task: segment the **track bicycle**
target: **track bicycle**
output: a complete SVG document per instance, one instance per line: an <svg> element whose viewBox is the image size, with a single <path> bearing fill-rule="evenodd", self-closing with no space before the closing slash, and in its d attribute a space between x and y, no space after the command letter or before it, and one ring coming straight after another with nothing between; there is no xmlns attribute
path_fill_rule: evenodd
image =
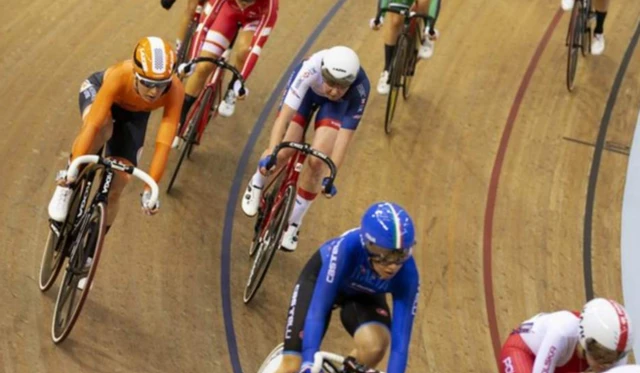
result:
<svg viewBox="0 0 640 373"><path fill-rule="evenodd" d="M283 234L288 225L289 218L293 209L297 192L297 183L305 161L308 156L316 157L325 163L329 168L330 172L329 181L324 187L323 192L328 194L333 187L333 183L336 177L337 169L332 160L325 154L312 148L310 144L295 142L284 142L275 147L267 167L267 171L275 166L278 154L281 150L289 148L295 150L294 154L288 159L288 163L277 172L266 185L261 198L254 230L254 236L249 251L250 257L254 257L249 276L244 290L243 299L245 304L252 300L263 281L276 251L280 248Z"/></svg>
<svg viewBox="0 0 640 373"><path fill-rule="evenodd" d="M568 50L566 82L567 88L571 93L575 86L575 80L580 50L584 58L590 53L592 31L591 26L592 20L596 18L592 7L591 0L576 0L572 10L567 34L566 43Z"/></svg>
<svg viewBox="0 0 640 373"><path fill-rule="evenodd" d="M125 172L139 178L151 187L151 196L150 205L154 205L158 197L158 187L155 181L145 172L135 167L122 164L115 160L104 158L97 155L85 155L76 158L69 166L68 173L70 179L76 179L69 186L72 190L70 208L65 220L61 223L49 219L49 232L42 258L39 274L39 287L42 292L46 291L54 284L66 260L67 266L59 288L53 315L51 333L54 343L60 343L69 335L79 316L92 284L102 251L106 227L108 196L115 171ZM79 287L78 282L84 278L84 286ZM83 168L78 178L79 169L83 165L87 165Z"/></svg>
<svg viewBox="0 0 640 373"><path fill-rule="evenodd" d="M314 373L385 373L382 371L376 370L357 363L353 358L345 357L334 353L323 351L319 351L314 354L314 359L313 366L311 370ZM282 360L284 347L282 343L275 348L271 352L260 367L257 373L274 373L279 366Z"/></svg>
<svg viewBox="0 0 640 373"><path fill-rule="evenodd" d="M389 79L390 91L387 97L387 103L385 115L385 124L384 128L386 133L390 135L392 128L392 123L394 116L400 88L402 88L402 95L405 100L409 98L411 83L416 69L418 48L423 44L425 36L422 30L426 28L423 26L429 23L433 24L433 18L425 14L416 12L405 6L397 5L392 5L388 7L380 7L378 3L379 8L376 16L373 21L374 26L380 26L382 22L382 13L386 12L390 12L398 14L404 17L403 27L396 42L396 49L391 61L389 73Z"/></svg>

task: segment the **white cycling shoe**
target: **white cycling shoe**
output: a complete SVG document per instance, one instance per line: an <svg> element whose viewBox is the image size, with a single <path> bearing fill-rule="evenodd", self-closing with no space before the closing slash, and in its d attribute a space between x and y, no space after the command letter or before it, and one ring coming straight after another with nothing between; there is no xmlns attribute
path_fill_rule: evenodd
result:
<svg viewBox="0 0 640 373"><path fill-rule="evenodd" d="M283 251L292 252L296 250L298 242L299 226L295 224L290 224L287 228L283 235L281 244L281 248Z"/></svg>
<svg viewBox="0 0 640 373"><path fill-rule="evenodd" d="M68 212L70 205L72 195L73 191L70 187L62 186L57 186L48 206L48 213L50 218L55 221L60 222L64 222Z"/></svg>
<svg viewBox="0 0 640 373"><path fill-rule="evenodd" d="M256 215L259 208L262 189L254 185L250 181L245 191L245 193L242 199L242 209L246 216L252 217Z"/></svg>

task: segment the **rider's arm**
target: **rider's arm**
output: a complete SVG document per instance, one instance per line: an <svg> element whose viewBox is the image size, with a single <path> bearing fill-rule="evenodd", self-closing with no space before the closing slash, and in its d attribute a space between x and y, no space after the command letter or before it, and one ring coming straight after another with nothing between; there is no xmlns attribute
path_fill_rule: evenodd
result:
<svg viewBox="0 0 640 373"><path fill-rule="evenodd" d="M411 262L404 265L411 265L411 267L405 268L406 274L403 281L398 283L392 291L393 297L393 312L391 338L391 347L387 371L389 373L404 373L405 371L408 358L408 353L411 337L413 323L418 304L419 290L419 278L415 263Z"/></svg>
<svg viewBox="0 0 640 373"><path fill-rule="evenodd" d="M339 168L343 162L346 155L347 150L364 112L368 99L370 87L368 79L363 79L350 91L349 103L341 124L341 127L338 134L331 157L337 168Z"/></svg>
<svg viewBox="0 0 640 373"><path fill-rule="evenodd" d="M554 330L549 330L544 337L536 356L532 373L554 373L559 358L564 354L560 353L567 348L567 339L560 333Z"/></svg>
<svg viewBox="0 0 640 373"><path fill-rule="evenodd" d="M274 126L271 132L269 145L269 149L275 148L282 140L286 132L287 127L294 117L301 104L302 100L306 94L315 75L314 61L306 60L295 75L291 77L291 83L288 88L285 95L282 106L274 123Z"/></svg>
<svg viewBox="0 0 640 373"><path fill-rule="evenodd" d="M107 119L110 117L111 107L120 88L120 71L116 68L112 68L109 74L105 74L104 80L102 85L98 91L95 100L91 106L88 113L84 119L82 127L79 134L75 140L72 149L72 160L79 156L87 154L91 148L96 136L103 126L107 123Z"/></svg>
<svg viewBox="0 0 640 373"><path fill-rule="evenodd" d="M353 262L351 252L347 246L345 237L343 237L332 246L329 258L323 258L323 263L319 273L305 321L302 354L303 362L308 363L313 362L314 355L319 349L323 336L324 329L336 296L338 292L340 283L349 270L353 268Z"/></svg>
<svg viewBox="0 0 640 373"><path fill-rule="evenodd" d="M256 64L262 49L266 43L271 32L277 20L278 10L278 0L270 0L268 10L263 16L258 27L254 33L250 48L250 52L245 62L241 72L243 79L246 81L251 73Z"/></svg>
<svg viewBox="0 0 640 373"><path fill-rule="evenodd" d="M336 141L331 156L331 158L338 169L340 168L345 158L349 145L352 140L355 131L343 128L341 128L338 133Z"/></svg>
<svg viewBox="0 0 640 373"><path fill-rule="evenodd" d="M163 116L158 131L153 158L150 166L149 175L157 182L159 182L164 172L167 162L169 153L173 139L175 135L180 117L184 96L184 88L177 77L173 76L172 84L167 96L167 102L164 107Z"/></svg>

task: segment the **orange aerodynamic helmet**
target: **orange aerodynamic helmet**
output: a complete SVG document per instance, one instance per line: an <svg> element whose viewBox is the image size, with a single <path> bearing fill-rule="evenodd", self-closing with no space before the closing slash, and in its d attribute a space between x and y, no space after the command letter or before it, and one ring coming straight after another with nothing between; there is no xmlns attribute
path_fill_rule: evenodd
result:
<svg viewBox="0 0 640 373"><path fill-rule="evenodd" d="M160 82L170 81L171 79L176 61L176 55L170 44L164 40L158 37L145 37L138 42L134 50L133 56L134 66L134 71L138 78Z"/></svg>

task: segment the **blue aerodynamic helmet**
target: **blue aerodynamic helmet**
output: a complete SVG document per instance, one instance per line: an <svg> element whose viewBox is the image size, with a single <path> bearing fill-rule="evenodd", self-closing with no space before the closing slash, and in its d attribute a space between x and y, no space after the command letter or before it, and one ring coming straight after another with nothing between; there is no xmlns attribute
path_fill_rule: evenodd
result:
<svg viewBox="0 0 640 373"><path fill-rule="evenodd" d="M361 229L365 239L379 247L390 250L399 249L411 249L415 243L415 233L414 224L410 216L403 208L396 204L391 202L379 202L370 206L363 215L361 222Z"/></svg>

